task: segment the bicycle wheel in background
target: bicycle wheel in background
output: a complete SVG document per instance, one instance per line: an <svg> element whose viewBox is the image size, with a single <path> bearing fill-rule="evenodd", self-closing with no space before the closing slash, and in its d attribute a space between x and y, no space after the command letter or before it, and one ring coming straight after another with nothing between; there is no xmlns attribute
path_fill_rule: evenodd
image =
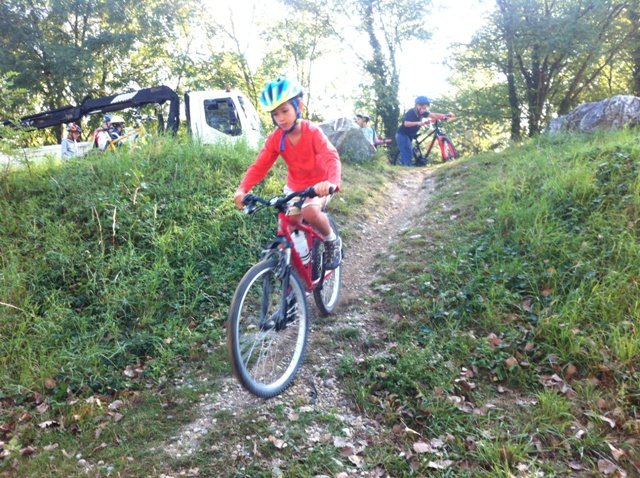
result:
<svg viewBox="0 0 640 478"><path fill-rule="evenodd" d="M428 157L424 156L419 148L414 145L412 147L412 160L414 166L425 166L428 162ZM389 157L391 165L401 165L401 155L400 151L397 151L393 158Z"/></svg>
<svg viewBox="0 0 640 478"><path fill-rule="evenodd" d="M260 262L253 266L239 282L231 304L227 328L227 340L230 357L234 373L244 388L255 395L265 398L273 397L281 393L291 385L303 360L309 331L309 314L304 287L295 273L283 273L279 264L279 258L274 257ZM285 285L284 275L288 275L288 286Z"/></svg>
<svg viewBox="0 0 640 478"><path fill-rule="evenodd" d="M449 138L445 136L442 139L440 143L440 147L443 160L444 161L452 160L457 158L458 154L452 142Z"/></svg>
<svg viewBox="0 0 640 478"><path fill-rule="evenodd" d="M317 269L316 273L321 271L323 278L313 292L314 300L319 310L319 314L324 317L333 313L339 301L341 293L342 269L342 265L332 270L325 270L322 261L322 252L323 247L320 241L314 241L314 265ZM336 234L339 235L339 231L336 223L332 216L328 215L329 220L332 227Z"/></svg>
<svg viewBox="0 0 640 478"><path fill-rule="evenodd" d="M388 155L389 161L391 165L396 165L400 164L400 151L398 150L396 150L396 152Z"/></svg>
<svg viewBox="0 0 640 478"><path fill-rule="evenodd" d="M414 165L418 167L423 167L427 165L428 163L428 156L424 155L420 147L415 145L414 144L413 151L412 150L413 154Z"/></svg>

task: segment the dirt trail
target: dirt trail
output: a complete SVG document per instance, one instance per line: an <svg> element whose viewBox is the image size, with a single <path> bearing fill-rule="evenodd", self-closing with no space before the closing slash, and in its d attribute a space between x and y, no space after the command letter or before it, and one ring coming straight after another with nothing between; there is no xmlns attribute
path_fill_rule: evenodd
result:
<svg viewBox="0 0 640 478"><path fill-rule="evenodd" d="M164 451L170 456L176 458L191 455L199 449L201 439L205 437L216 423L214 416L218 411L227 410L239 418L247 410L259 405L262 414L270 415L276 407L283 407L291 413L303 411L325 411L338 416L353 432L354 436L366 436L374 432L377 424L357 414L351 407L351 402L345 395L335 375L335 371L343 352L332 338L338 329L347 327L356 328L366 332L360 335L360 341L366 335L373 340L375 351L384 351L386 331L382 330L376 318L376 310L367 299L375 293L369 287L376 274L375 259L378 254L384 254L387 249L387 245L396 241L398 231L407 228L415 221L415 216L423 212L424 206L434 189L434 182L428 170L410 169L401 171L385 193L384 209L371 211L366 222L351 224L350 228L355 238L345 242L345 254L342 301L335 317L317 320L314 307L310 307L314 314L312 319L315 324L311 332L305 361L292 387L280 396L266 401L255 397L244 391L232 377L226 379L218 393L205 394L198 406L196 419L181 428L164 446ZM349 352L358 360L363 353L362 347L353 347ZM279 423L273 419L274 435L278 435L278 427L286 427L286 423ZM367 354L376 353L368 349Z"/></svg>

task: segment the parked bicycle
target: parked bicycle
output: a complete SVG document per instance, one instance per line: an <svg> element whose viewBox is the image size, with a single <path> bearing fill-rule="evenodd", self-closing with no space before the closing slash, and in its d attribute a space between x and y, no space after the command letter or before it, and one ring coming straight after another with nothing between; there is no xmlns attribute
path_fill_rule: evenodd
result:
<svg viewBox="0 0 640 478"><path fill-rule="evenodd" d="M278 225L276 236L262 252L261 260L247 271L239 283L232 299L227 327L228 350L235 375L245 389L258 396L268 398L278 395L291 385L303 361L310 325L310 316L306 294L312 294L320 315L325 316L334 312L340 298L342 275L341 265L332 270L326 270L323 264L324 237L305 222L296 225L286 213L289 207L301 207L304 199L316 196L314 189L310 188L268 200L252 194L244 196L245 212L249 215L266 208L273 208L277 211ZM333 230L338 233L334 218L328 215Z"/></svg>
<svg viewBox="0 0 640 478"><path fill-rule="evenodd" d="M442 125L445 120L437 120L430 123L430 129L426 134L420 135L412 141L412 166L426 166L429 161L429 157L436 142L437 142L444 162L458 158L458 154L452 142L447 133L443 130ZM395 155L389 157L392 165L400 164L400 153L398 150ZM428 146L424 144L428 142Z"/></svg>

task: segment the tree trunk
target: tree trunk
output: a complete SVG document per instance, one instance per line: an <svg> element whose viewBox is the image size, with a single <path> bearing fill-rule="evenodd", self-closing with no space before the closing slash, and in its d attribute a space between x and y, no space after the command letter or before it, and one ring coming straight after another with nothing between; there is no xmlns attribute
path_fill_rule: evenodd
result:
<svg viewBox="0 0 640 478"><path fill-rule="evenodd" d="M518 141L521 139L521 113L514 70L514 50L513 41L514 37L513 24L508 4L505 0L498 0L497 3L502 16L502 28L507 50L507 60L505 74L507 79L508 95L511 122L510 131L511 140Z"/></svg>
<svg viewBox="0 0 640 478"><path fill-rule="evenodd" d="M528 114L528 133L529 137L534 136L540 132L540 124L542 99L540 96L542 83L541 78L542 72L539 52L540 48L538 45L533 45L532 50L531 70L527 80L527 90Z"/></svg>
<svg viewBox="0 0 640 478"><path fill-rule="evenodd" d="M636 96L640 96L640 6L633 9L629 9L628 17L632 25L633 32L631 38L631 45L635 45L635 48L632 48L631 55L633 64L632 73L633 76L631 84L632 88L632 93Z"/></svg>
<svg viewBox="0 0 640 478"><path fill-rule="evenodd" d="M385 63L382 47L376 35L374 20L374 10L373 0L367 0L364 5L364 16L363 20L365 27L373 53L373 59L366 66L366 70L370 73L373 80L373 87L376 104L376 114L382 118L384 136L388 138L394 137L398 124L400 114L398 104L398 98L399 82L397 73L393 72L389 73Z"/></svg>

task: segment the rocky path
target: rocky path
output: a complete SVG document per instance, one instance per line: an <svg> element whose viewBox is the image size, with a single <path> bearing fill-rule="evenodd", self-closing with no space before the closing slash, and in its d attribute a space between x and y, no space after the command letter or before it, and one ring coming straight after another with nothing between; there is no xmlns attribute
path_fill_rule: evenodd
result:
<svg viewBox="0 0 640 478"><path fill-rule="evenodd" d="M376 423L354 411L351 400L345 395L334 372L344 352L332 338L338 329L348 327L367 331L359 336L361 341L366 336L374 345L365 353L379 353L384 351L386 332L376 317L377 312L374 302L369 300L375 294L370 285L376 274L375 263L376 255L386 253L387 245L396 241L398 231L410 226L418 215L423 213L425 203L434 189L434 181L428 175L428 170L402 170L385 192L381 207L370 212L366 221L350 225L351 239L345 242L345 256L342 300L336 316L326 319L314 319L315 324L311 333L304 364L292 387L280 396L267 401L254 397L242 389L232 377L226 379L218 393L205 394L199 404L195 420L182 427L165 443L164 452L172 458L182 458L198 451L202 440L216 424L215 413L224 410L241 419L244 413L259 406L262 414L272 414L275 407L284 408L290 416L306 411L317 411L331 413L339 417L355 439L360 436L364 442L367 436L375 433ZM276 419L272 424L274 437L278 436L280 427L286 427L286 423L279 423ZM362 347L353 347L349 352L358 360L364 352ZM318 426L316 430L318 437L322 435L322 427ZM313 430L309 435L313 442Z"/></svg>

